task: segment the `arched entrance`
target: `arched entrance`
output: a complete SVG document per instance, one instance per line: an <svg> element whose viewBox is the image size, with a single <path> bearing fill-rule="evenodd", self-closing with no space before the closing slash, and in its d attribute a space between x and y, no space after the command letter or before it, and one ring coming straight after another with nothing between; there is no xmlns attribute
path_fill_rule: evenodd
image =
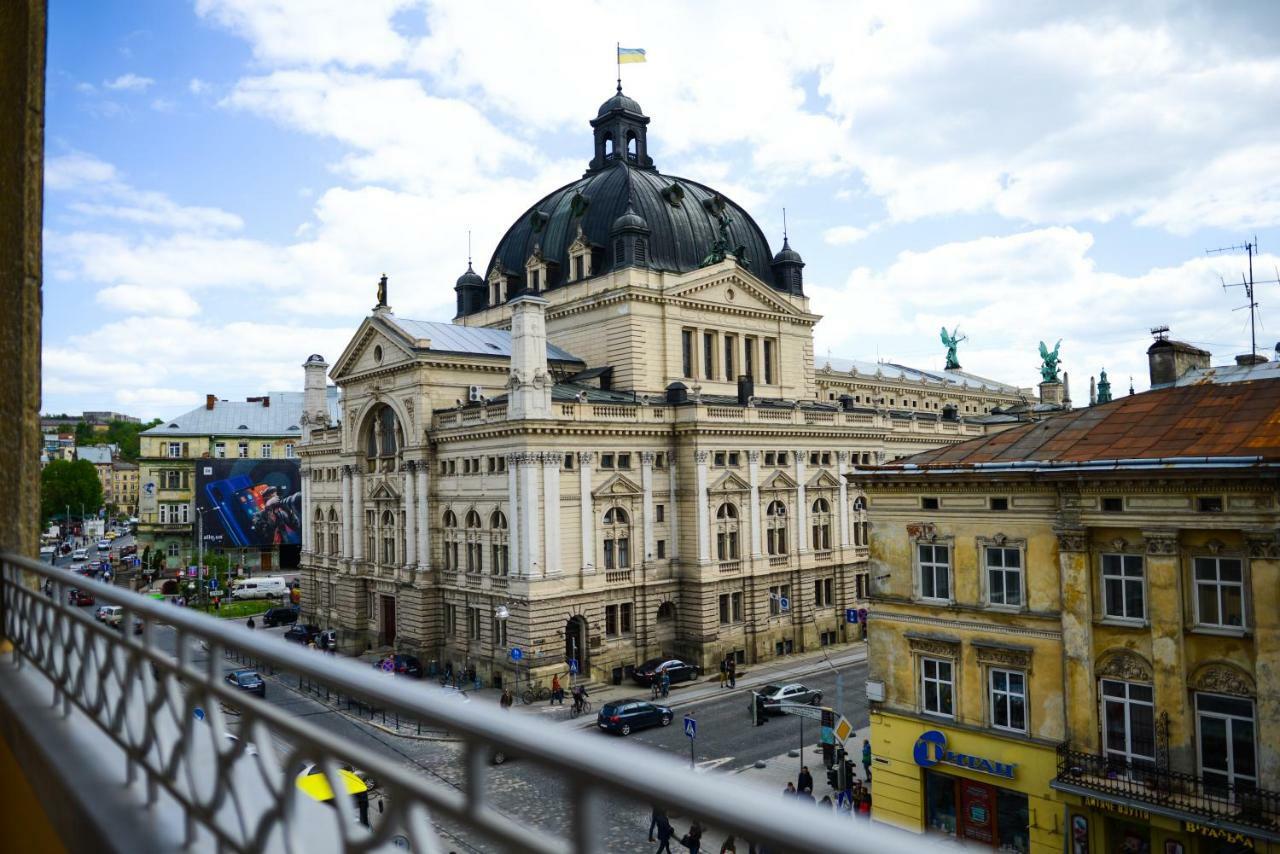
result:
<svg viewBox="0 0 1280 854"><path fill-rule="evenodd" d="M586 674L588 669L587 626L586 619L579 614L568 619L565 628L565 658L566 666L576 658L579 674Z"/></svg>
<svg viewBox="0 0 1280 854"><path fill-rule="evenodd" d="M659 606L656 616L655 625L654 641L660 648L661 654L673 654L676 637L676 611L674 603L666 601Z"/></svg>

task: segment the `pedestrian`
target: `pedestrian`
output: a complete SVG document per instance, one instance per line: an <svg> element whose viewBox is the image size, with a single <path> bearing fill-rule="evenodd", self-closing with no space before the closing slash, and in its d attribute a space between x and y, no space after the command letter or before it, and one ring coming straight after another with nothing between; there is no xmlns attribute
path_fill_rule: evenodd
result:
<svg viewBox="0 0 1280 854"><path fill-rule="evenodd" d="M674 834L674 830L671 825L664 811L656 810L656 817L654 821L656 825L657 837L659 846L655 854L671 854L670 841Z"/></svg>
<svg viewBox="0 0 1280 854"><path fill-rule="evenodd" d="M727 687L728 681L728 677L727 660L721 660L719 668L719 680L720 688L723 689Z"/></svg>
<svg viewBox="0 0 1280 854"><path fill-rule="evenodd" d="M797 791L794 784L788 781L785 788L783 793L784 797L792 797L796 795Z"/></svg>
<svg viewBox="0 0 1280 854"><path fill-rule="evenodd" d="M819 802L819 806L822 807L829 812L833 811L833 802L830 795L825 795L823 799Z"/></svg>
<svg viewBox="0 0 1280 854"><path fill-rule="evenodd" d="M801 789L797 794L797 799L812 804L816 803L815 799L812 794L812 790L809 788Z"/></svg>
<svg viewBox="0 0 1280 854"><path fill-rule="evenodd" d="M551 695L550 704L558 704L563 705L564 697L564 692L557 673L553 675L551 686ZM650 841L653 841L651 837Z"/></svg>
<svg viewBox="0 0 1280 854"><path fill-rule="evenodd" d="M730 657L727 664L729 685L731 689L736 687L736 660L734 657Z"/></svg>
<svg viewBox="0 0 1280 854"><path fill-rule="evenodd" d="M862 749L862 763L864 770L865 778L868 783L871 781L871 772L872 750L868 738L864 738Z"/></svg>
<svg viewBox="0 0 1280 854"><path fill-rule="evenodd" d="M858 814L860 818L870 819L872 804L872 798L869 790L863 788L858 805Z"/></svg>
<svg viewBox="0 0 1280 854"><path fill-rule="evenodd" d="M309 640L307 646L309 650L316 651L317 647L316 643L314 639Z"/></svg>
<svg viewBox="0 0 1280 854"><path fill-rule="evenodd" d="M668 697L670 688L671 681L669 672L664 670L661 675L661 693L664 698Z"/></svg>
<svg viewBox="0 0 1280 854"><path fill-rule="evenodd" d="M504 689L500 698L500 706L504 709L510 709L514 702L514 698L510 689Z"/></svg>
<svg viewBox="0 0 1280 854"><path fill-rule="evenodd" d="M447 686L453 682L453 667L452 662L447 662L445 669L442 684Z"/></svg>
<svg viewBox="0 0 1280 854"><path fill-rule="evenodd" d="M801 768L797 778L796 787L798 791L812 790L814 782L807 764Z"/></svg>
<svg viewBox="0 0 1280 854"><path fill-rule="evenodd" d="M680 840L681 844L693 854L697 854L700 850L701 838L703 831L699 823L695 821L691 826L689 832Z"/></svg>
<svg viewBox="0 0 1280 854"><path fill-rule="evenodd" d="M658 826L660 817L665 817L664 811L655 804L651 810L651 819L648 831L648 841L651 843L655 841L654 834L655 830Z"/></svg>
<svg viewBox="0 0 1280 854"><path fill-rule="evenodd" d="M720 854L736 854L735 836L729 835L722 844L720 851Z"/></svg>
<svg viewBox="0 0 1280 854"><path fill-rule="evenodd" d="M247 625L248 629L253 630L255 627L255 623L254 619L251 615L247 621Z"/></svg>

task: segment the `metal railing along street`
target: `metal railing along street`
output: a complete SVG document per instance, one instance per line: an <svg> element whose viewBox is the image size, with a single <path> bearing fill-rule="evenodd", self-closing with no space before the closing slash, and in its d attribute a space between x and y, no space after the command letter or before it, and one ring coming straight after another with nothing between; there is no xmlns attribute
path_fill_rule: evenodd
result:
<svg viewBox="0 0 1280 854"><path fill-rule="evenodd" d="M85 764L96 763L127 792L138 792L140 820L127 830L137 839L112 840L119 850L161 850L147 822L180 821L180 845L189 850L284 851L450 850L460 838L483 850L550 852L607 850L600 830L620 797L644 812L656 804L690 820L777 851L919 853L931 845L914 835L844 818L733 781L726 775L693 773L675 757L475 703L463 705L442 689L385 675L358 661L323 655L254 631L20 557L5 554L0 565L0 621L16 652L0 658L0 722L7 733L40 735L75 721L80 731L60 741L75 749L87 729L98 746L51 767L74 787ZM256 667L330 690L459 739L462 781L454 786L373 753L224 682L227 659L253 660ZM495 750L560 775L568 821L542 828L504 814L490 785ZM334 792L342 791L341 766L357 767L376 781L385 808L372 830L357 823L352 799L335 798L326 807L301 794L295 778L303 763L316 763ZM123 609L120 630L96 620L66 599L72 587ZM24 692L48 710L36 720L17 711ZM225 736L231 715L239 719L238 738ZM173 654L158 642L173 627ZM191 650L209 650L201 662Z"/></svg>

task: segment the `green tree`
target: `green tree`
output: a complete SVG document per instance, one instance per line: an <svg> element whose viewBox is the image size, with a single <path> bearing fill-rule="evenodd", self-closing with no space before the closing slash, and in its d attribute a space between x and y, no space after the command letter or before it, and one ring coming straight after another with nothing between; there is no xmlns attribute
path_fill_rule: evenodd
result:
<svg viewBox="0 0 1280 854"><path fill-rule="evenodd" d="M42 518L46 523L55 516L64 514L69 506L77 515L83 505L85 514L97 512L102 503L102 490L100 480L93 464L85 460L72 461L59 460L49 463L41 473L41 504Z"/></svg>
<svg viewBox="0 0 1280 854"><path fill-rule="evenodd" d="M95 444L101 441L94 432L92 426L82 420L76 423L74 432L75 436L75 442L77 446Z"/></svg>

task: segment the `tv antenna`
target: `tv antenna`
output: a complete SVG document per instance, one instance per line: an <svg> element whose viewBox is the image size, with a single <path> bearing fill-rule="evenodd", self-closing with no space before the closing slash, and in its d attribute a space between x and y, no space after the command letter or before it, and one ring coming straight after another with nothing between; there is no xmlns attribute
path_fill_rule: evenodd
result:
<svg viewBox="0 0 1280 854"><path fill-rule="evenodd" d="M1280 284L1280 269L1277 269L1276 279L1255 283L1253 271L1253 258L1259 251L1256 234L1252 240L1241 244L1206 250L1207 255L1245 252L1248 257L1248 271L1247 278L1242 272L1242 283L1227 285L1220 275L1220 281L1224 290L1236 287L1242 287L1248 301L1246 305L1237 307L1234 311L1248 309L1250 313L1251 355L1256 356L1257 352L1256 337L1257 316L1259 305L1255 298L1255 284Z"/></svg>

